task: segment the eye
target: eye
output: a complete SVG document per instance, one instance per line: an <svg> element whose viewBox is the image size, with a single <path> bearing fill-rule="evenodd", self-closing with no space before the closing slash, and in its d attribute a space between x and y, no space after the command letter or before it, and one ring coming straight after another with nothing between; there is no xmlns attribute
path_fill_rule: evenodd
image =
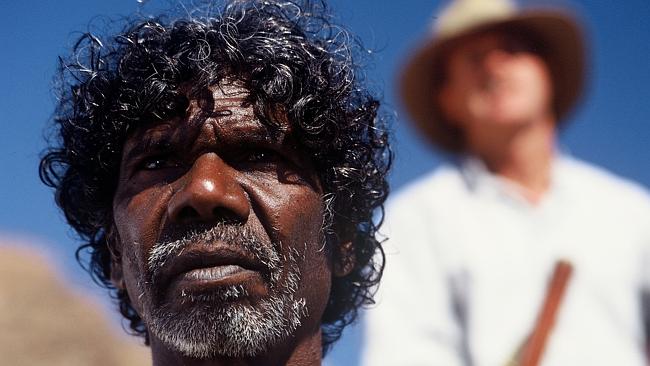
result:
<svg viewBox="0 0 650 366"><path fill-rule="evenodd" d="M174 160L168 155L158 155L156 156L148 157L142 160L142 161L139 165L141 170L157 170L170 168L174 168L179 166L178 162Z"/></svg>
<svg viewBox="0 0 650 366"><path fill-rule="evenodd" d="M274 151L265 149L261 149L259 150L255 150L246 152L241 158L241 161L251 163L263 163L277 161L279 158L279 154Z"/></svg>
<svg viewBox="0 0 650 366"><path fill-rule="evenodd" d="M262 170L271 169L279 164L281 164L286 161L281 154L271 149L259 148L252 149L247 149L240 152L233 157L232 163L238 166L242 169L249 170Z"/></svg>

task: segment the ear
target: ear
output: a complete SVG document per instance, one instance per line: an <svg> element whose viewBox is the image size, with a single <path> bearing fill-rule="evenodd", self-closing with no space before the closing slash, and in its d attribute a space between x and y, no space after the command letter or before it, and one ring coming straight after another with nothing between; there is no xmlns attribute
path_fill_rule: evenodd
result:
<svg viewBox="0 0 650 366"><path fill-rule="evenodd" d="M356 264L356 256L354 252L354 247L352 241L347 241L339 244L336 248L335 253L334 264L333 268L334 276L339 277L343 277L349 274L354 268Z"/></svg>
<svg viewBox="0 0 650 366"><path fill-rule="evenodd" d="M124 290L125 286L122 267L121 256L121 241L116 229L112 226L107 230L106 237L106 242L107 248L110 254L110 278L112 283L117 289Z"/></svg>

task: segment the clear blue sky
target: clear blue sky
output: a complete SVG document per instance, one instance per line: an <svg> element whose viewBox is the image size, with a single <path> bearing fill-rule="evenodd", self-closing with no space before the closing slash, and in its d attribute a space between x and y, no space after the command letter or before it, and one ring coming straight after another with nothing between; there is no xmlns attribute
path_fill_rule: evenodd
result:
<svg viewBox="0 0 650 366"><path fill-rule="evenodd" d="M0 17L1 40L0 73L3 86L0 90L0 165L2 172L0 183L0 236L25 237L36 241L58 261L73 283L83 288L90 288L88 276L78 270L73 257L74 243L68 230L53 203L51 192L40 184L37 173L38 157L45 145L43 132L55 103L50 88L58 55L64 54L74 40L76 32L86 30L88 22L97 15L116 17L134 12L140 6L136 0L105 1L95 0L70 0L48 1L23 0L5 2ZM581 104L572 116L569 127L563 133L561 145L575 156L588 160L649 187L650 179L650 0L607 1L597 0L575 0L565 3L553 0L553 4L567 4L581 15L590 38L589 87ZM394 126L397 158L391 180L394 190L439 164L440 158L423 144L408 127L408 121L403 117L393 91L395 75L405 56L422 38L435 9L440 7L440 1L406 0L332 0L331 4L340 21L361 37L366 45L377 52L369 66L369 75L378 89L382 89L386 105L396 110L398 117ZM330 359L331 364L354 366L360 333L354 331L340 343ZM147 7L153 8L167 3L160 0L150 0Z"/></svg>

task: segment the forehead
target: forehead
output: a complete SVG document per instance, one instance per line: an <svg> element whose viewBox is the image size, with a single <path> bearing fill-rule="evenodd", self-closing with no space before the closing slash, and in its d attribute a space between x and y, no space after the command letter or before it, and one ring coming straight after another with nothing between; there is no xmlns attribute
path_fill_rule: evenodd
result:
<svg viewBox="0 0 650 366"><path fill-rule="evenodd" d="M261 121L253 106L249 91L238 80L227 80L201 90L192 90L190 86L180 87L181 91L188 100L188 105L184 115L166 120L146 124L136 129L127 139L125 146L128 148L144 141L164 136L171 139L186 140L195 138L207 129L217 139L226 139L236 137L244 137L271 140L281 139L287 135L290 130L290 125L287 120L282 114L279 108L272 114L274 121Z"/></svg>

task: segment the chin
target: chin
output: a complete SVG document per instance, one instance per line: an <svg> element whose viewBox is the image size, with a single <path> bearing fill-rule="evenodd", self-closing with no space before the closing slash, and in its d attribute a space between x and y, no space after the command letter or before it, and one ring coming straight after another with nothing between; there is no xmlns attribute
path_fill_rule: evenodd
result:
<svg viewBox="0 0 650 366"><path fill-rule="evenodd" d="M218 357L246 358L259 356L280 344L297 332L308 317L307 300L297 292L302 279L302 275L295 257L291 254L285 264L286 270L282 279L276 278L268 293L261 295L253 290L256 286L247 286L246 282L229 285L222 283L207 283L204 289L187 287L176 296L159 298L154 302L151 289L146 288L142 299L143 317L152 336L164 347L185 357L197 359L210 359Z"/></svg>
<svg viewBox="0 0 650 366"><path fill-rule="evenodd" d="M506 128L511 127L513 128L518 127L524 127L532 123L536 120L536 114L532 113L528 110L525 110L521 108L515 109L507 109L503 108L502 110L495 110L484 119L496 127L502 127Z"/></svg>
<svg viewBox="0 0 650 366"><path fill-rule="evenodd" d="M259 356L286 340L301 326L302 320L307 313L304 299L296 299L288 297L278 297L265 300L255 305L240 303L233 303L217 307L203 303L181 313L159 309L153 313L150 326L151 333L167 348L186 357L197 359L209 359L219 357L227 357L242 358Z"/></svg>

